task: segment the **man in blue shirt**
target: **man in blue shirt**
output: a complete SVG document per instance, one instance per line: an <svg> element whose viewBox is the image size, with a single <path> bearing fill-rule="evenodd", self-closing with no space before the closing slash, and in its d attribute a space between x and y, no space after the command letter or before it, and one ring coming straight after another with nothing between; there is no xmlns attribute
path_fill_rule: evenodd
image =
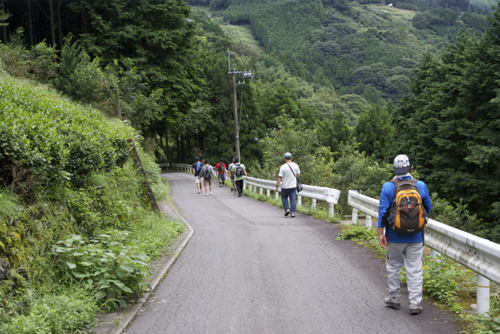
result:
<svg viewBox="0 0 500 334"><path fill-rule="evenodd" d="M200 175L201 167L202 169L203 165L200 160L200 157L196 157L196 162L192 164L192 173L195 177L195 182L197 190L198 195L199 194L202 192L203 188L202 183L202 179Z"/></svg>
<svg viewBox="0 0 500 334"><path fill-rule="evenodd" d="M390 296L385 298L385 304L389 307L397 309L401 308L401 296L399 292L400 286L400 271L404 264L406 268L407 282L410 303L409 308L410 314L417 314L421 313L422 309L420 305L422 298L423 277L422 264L422 257L424 242L423 232L408 234L399 233L395 231L388 225L389 209L394 199L395 184L392 182L386 182L383 186L381 191L379 205L378 233L380 246L387 250L386 266ZM411 173L413 169L409 155L401 154L394 159L394 179L408 180L412 178ZM426 184L421 181L417 181L416 185L420 194L423 206L428 214L432 209L432 205Z"/></svg>

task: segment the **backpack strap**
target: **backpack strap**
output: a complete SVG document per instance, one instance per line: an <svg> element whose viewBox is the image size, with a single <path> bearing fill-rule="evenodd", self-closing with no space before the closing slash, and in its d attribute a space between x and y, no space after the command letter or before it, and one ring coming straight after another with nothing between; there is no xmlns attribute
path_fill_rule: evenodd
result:
<svg viewBox="0 0 500 334"><path fill-rule="evenodd" d="M286 163L292 172L296 179L297 179L297 177L290 165L291 164Z"/></svg>
<svg viewBox="0 0 500 334"><path fill-rule="evenodd" d="M395 185L393 197L393 202L396 198L396 197L398 190L398 184L404 182L409 183L413 183L415 187L418 180L412 177L410 178L412 179L404 180L403 180L399 178L394 178L388 182L394 183L393 184Z"/></svg>

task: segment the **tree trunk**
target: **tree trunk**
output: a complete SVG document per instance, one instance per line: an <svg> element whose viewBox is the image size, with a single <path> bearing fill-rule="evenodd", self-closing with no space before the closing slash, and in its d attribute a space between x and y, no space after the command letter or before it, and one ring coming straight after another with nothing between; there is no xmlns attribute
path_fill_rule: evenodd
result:
<svg viewBox="0 0 500 334"><path fill-rule="evenodd" d="M32 14L31 1L33 0L27 0L28 12L28 32L29 36L30 46L33 46L34 44L33 28L33 24L32 20L33 20Z"/></svg>
<svg viewBox="0 0 500 334"><path fill-rule="evenodd" d="M5 26L2 27L3 33L3 42L4 44L7 43L7 27ZM4 0L0 0L0 10L5 11Z"/></svg>
<svg viewBox="0 0 500 334"><path fill-rule="evenodd" d="M166 126L165 129L165 150L164 150L166 158L167 158L167 162L172 162L169 154L169 150L168 133L168 126Z"/></svg>
<svg viewBox="0 0 500 334"><path fill-rule="evenodd" d="M179 134L176 135L177 149L177 163L180 163L181 162L180 157L181 157L180 152L180 145Z"/></svg>
<svg viewBox="0 0 500 334"><path fill-rule="evenodd" d="M58 1L57 18L58 33L59 41L59 45L58 49L60 50L62 49L63 41L62 25L62 21L61 4L62 0L60 0Z"/></svg>
<svg viewBox="0 0 500 334"><path fill-rule="evenodd" d="M57 44L55 35L55 31L56 27L55 25L53 5L53 0L49 0L50 18L50 22L52 41L52 46L57 47Z"/></svg>

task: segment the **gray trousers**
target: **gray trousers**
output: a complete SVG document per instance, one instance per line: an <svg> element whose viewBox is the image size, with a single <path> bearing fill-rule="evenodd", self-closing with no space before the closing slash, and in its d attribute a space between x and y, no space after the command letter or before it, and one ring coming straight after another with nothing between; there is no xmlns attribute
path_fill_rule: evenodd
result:
<svg viewBox="0 0 500 334"><path fill-rule="evenodd" d="M386 263L389 290L391 295L398 295L400 287L400 272L404 264L406 269L407 283L410 303L418 305L420 304L422 299L423 277L422 263L423 243L419 242L420 243L388 243Z"/></svg>

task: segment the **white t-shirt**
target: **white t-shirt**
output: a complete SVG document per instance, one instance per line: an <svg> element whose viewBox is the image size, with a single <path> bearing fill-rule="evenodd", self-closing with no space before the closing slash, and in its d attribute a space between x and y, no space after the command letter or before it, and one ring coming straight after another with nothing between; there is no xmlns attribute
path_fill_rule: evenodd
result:
<svg viewBox="0 0 500 334"><path fill-rule="evenodd" d="M281 166L279 172L279 177L282 177L281 186L281 188L286 189L295 188L297 184L296 183L296 178L292 172L291 168L295 174L296 175L300 174L300 170L298 165L293 162L289 162L291 163L286 163Z"/></svg>

